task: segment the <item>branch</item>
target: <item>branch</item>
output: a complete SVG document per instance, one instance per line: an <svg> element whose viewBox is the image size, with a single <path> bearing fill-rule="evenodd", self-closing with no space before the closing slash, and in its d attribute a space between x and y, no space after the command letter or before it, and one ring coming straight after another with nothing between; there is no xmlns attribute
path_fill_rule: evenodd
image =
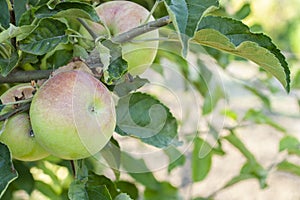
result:
<svg viewBox="0 0 300 200"><path fill-rule="evenodd" d="M112 38L112 41L118 43L123 43L127 42L131 40L137 36L144 34L144 33L152 31L164 26L165 26L171 23L169 16L165 16L155 21L153 21L132 29L128 31L118 35ZM15 71L11 72L8 76L4 77L0 75L0 84L3 83L22 83L29 82L33 80L47 79L53 71L54 70L36 70L32 71ZM94 61L98 59L90 59L88 58L85 63L89 66L93 66L95 65Z"/></svg>
<svg viewBox="0 0 300 200"><path fill-rule="evenodd" d="M0 83L22 83L29 82L32 80L37 80L44 79L48 78L53 70L36 70L32 71L14 71L12 72L8 75L6 77L0 76Z"/></svg>
<svg viewBox="0 0 300 200"><path fill-rule="evenodd" d="M122 43L127 42L140 35L144 34L144 33L152 31L164 26L165 26L171 23L169 16L165 16L155 21L152 21L138 27L132 29L128 31L118 35L116 37L112 38L112 41L118 43Z"/></svg>

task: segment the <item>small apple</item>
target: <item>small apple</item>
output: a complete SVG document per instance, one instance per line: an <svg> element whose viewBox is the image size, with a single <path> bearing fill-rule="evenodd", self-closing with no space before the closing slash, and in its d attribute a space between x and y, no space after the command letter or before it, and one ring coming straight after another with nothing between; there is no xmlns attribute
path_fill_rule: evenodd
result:
<svg viewBox="0 0 300 200"><path fill-rule="evenodd" d="M29 118L29 114L24 112L25 113L20 113L13 116L8 119L5 123L1 122L1 126L3 131L0 135L0 141L8 145L14 159L25 161L33 161L41 159L46 157L50 154L42 148L37 142L35 138L31 133L31 126ZM14 102L17 100L26 99L32 97L34 89L30 84L21 84L13 87L6 91L0 98L3 104L6 104ZM12 105L10 105L5 107L1 114L3 114L16 108Z"/></svg>
<svg viewBox="0 0 300 200"><path fill-rule="evenodd" d="M143 24L150 14L148 10L138 4L128 1L110 1L99 5L96 10L101 20L105 25L109 29L111 36L115 36L119 34L123 33ZM145 33L133 39L136 41L131 42L127 42L122 45L122 51L123 57L128 63L128 72L134 75L138 75L143 73L153 62L157 52L159 42L158 41L159 34L158 29L150 32ZM96 35L103 36L107 35L107 31L101 24L95 23L89 21L87 22ZM84 36L89 36L87 30L82 27L80 31ZM150 16L149 21L153 21L154 20L153 16Z"/></svg>
<svg viewBox="0 0 300 200"><path fill-rule="evenodd" d="M45 82L37 91L33 98L30 109L30 115L32 126L36 139L44 148L52 154L63 159L74 160L88 157L100 151L110 139L114 131L116 123L116 118L115 109L111 93L108 90L103 84L89 73L81 70L73 70L69 71L64 71L56 74Z"/></svg>

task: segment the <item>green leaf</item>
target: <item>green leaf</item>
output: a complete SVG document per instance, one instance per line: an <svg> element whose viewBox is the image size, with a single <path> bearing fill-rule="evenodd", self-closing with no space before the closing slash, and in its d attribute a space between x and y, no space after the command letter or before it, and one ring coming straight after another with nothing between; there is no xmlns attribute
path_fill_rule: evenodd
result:
<svg viewBox="0 0 300 200"><path fill-rule="evenodd" d="M225 184L224 188L230 187L231 186L244 180L255 178L255 176L250 174L240 174L234 177Z"/></svg>
<svg viewBox="0 0 300 200"><path fill-rule="evenodd" d="M179 145L177 130L177 122L167 107L163 105L160 101L153 97L147 94L136 92L138 93L133 93L121 98L120 99L116 107L117 119L117 123L116 132L122 135L127 136L133 136L141 139L141 141L159 148L163 148L172 145Z"/></svg>
<svg viewBox="0 0 300 200"><path fill-rule="evenodd" d="M300 166L289 162L285 160L286 161L283 161L277 165L277 169L281 171L283 171L294 174L295 175L300 176Z"/></svg>
<svg viewBox="0 0 300 200"><path fill-rule="evenodd" d="M197 137L194 141L194 147L192 155L192 179L194 182L198 182L203 180L208 174L211 168L213 151L212 152L213 148L210 145L201 138Z"/></svg>
<svg viewBox="0 0 300 200"><path fill-rule="evenodd" d="M113 60L108 67L107 72L106 83L111 84L115 81L120 79L127 71L128 67L127 61L126 61L121 57L118 58Z"/></svg>
<svg viewBox="0 0 300 200"><path fill-rule="evenodd" d="M115 183L114 183L109 179L106 177L102 175L98 175L92 172L89 172L88 180L86 185L86 189L88 193L89 199L93 200L94 199L112 199L116 197L119 193L117 190Z"/></svg>
<svg viewBox="0 0 300 200"><path fill-rule="evenodd" d="M247 162L242 168L240 173L243 174L248 174L252 175L258 180L260 184L260 188L262 189L266 187L267 187L266 178L267 180L268 171L263 168L258 162L252 163L254 162Z"/></svg>
<svg viewBox="0 0 300 200"><path fill-rule="evenodd" d="M143 159L136 159L134 158L130 155L124 152L122 152L122 156L121 157L122 161L122 165L124 168L128 173L131 176L138 182L142 184L148 188L155 190L159 187L159 183L154 176L147 167Z"/></svg>
<svg viewBox="0 0 300 200"><path fill-rule="evenodd" d="M126 195L128 194L122 193L118 195L114 200L132 200L134 199L130 198L130 196Z"/></svg>
<svg viewBox="0 0 300 200"><path fill-rule="evenodd" d="M251 33L249 29L246 25L239 21L228 18L219 17L215 16L208 16L203 18L199 25L198 30L193 41L199 44L207 46L233 54L250 60L256 63L268 72L277 78L286 89L288 92L290 88L290 72L285 58L277 48L272 42L270 38L265 35L259 34Z"/></svg>
<svg viewBox="0 0 300 200"><path fill-rule="evenodd" d="M14 9L15 17L16 25L20 24L19 23L19 19L20 19L22 14L25 12L26 12L26 8L27 0L18 0L18 2L16 3L14 3Z"/></svg>
<svg viewBox="0 0 300 200"><path fill-rule="evenodd" d="M61 43L67 43L68 41L68 37L65 33L67 26L63 23L61 21L49 18L46 18L41 20L35 29L24 39L20 41L20 49L25 52L37 55L42 55L52 50L58 45Z"/></svg>
<svg viewBox="0 0 300 200"><path fill-rule="evenodd" d="M123 59L122 54L122 49L120 44L113 43L113 42L109 40L106 40L96 46L100 54L100 59L104 66L103 65L104 77L105 81L107 84L111 84L115 81L118 80L127 72L128 66L127 62Z"/></svg>
<svg viewBox="0 0 300 200"><path fill-rule="evenodd" d="M247 158L248 162L252 163L256 163L256 160L254 156L247 148L244 144L236 135L233 131L230 132L232 133L227 136L223 138L226 139L228 141L235 147Z"/></svg>
<svg viewBox="0 0 300 200"><path fill-rule="evenodd" d="M119 190L123 193L125 193L129 195L132 199L138 199L139 193L139 192L135 184L129 182L123 181L119 181L115 183L117 184L116 185L118 189Z"/></svg>
<svg viewBox="0 0 300 200"><path fill-rule="evenodd" d="M248 85L244 85L245 90L246 89L258 97L263 103L267 109L271 110L271 104L270 100L267 95L264 94L260 91L254 87Z"/></svg>
<svg viewBox="0 0 300 200"><path fill-rule="evenodd" d="M246 163L242 168L239 175L235 177L226 184L226 188L240 181L247 179L254 178L258 179L261 188L265 188L267 186L266 182L266 178L268 173L256 160L256 159L253 154L249 151L242 141L235 135L233 131L231 131L231 134L225 137L224 138L240 151L247 159Z"/></svg>
<svg viewBox="0 0 300 200"><path fill-rule="evenodd" d="M276 122L275 122L270 118L264 114L263 113L261 110L249 109L245 115L244 118L244 120L247 120L252 121L258 124L266 124L274 128L279 131L286 133L286 130Z"/></svg>
<svg viewBox="0 0 300 200"><path fill-rule="evenodd" d="M7 2L6 0L0 0L0 6L1 10L0 15L0 24L3 28L7 28L9 27L10 19L10 14Z"/></svg>
<svg viewBox="0 0 300 200"><path fill-rule="evenodd" d="M149 83L149 81L147 79L141 78L138 76L137 76L133 78L133 80L124 79L124 80L117 82L113 90L113 92L117 94L120 98L121 97L128 95L130 92L135 91L143 86L147 83Z"/></svg>
<svg viewBox="0 0 300 200"><path fill-rule="evenodd" d="M225 184L224 188L230 187L231 186L244 180L256 178L259 181L261 189L266 188L267 186L266 181L267 175L267 171L262 168L262 166L257 163L253 163L247 162L242 168L240 174L234 177Z"/></svg>
<svg viewBox="0 0 300 200"><path fill-rule="evenodd" d="M94 156L92 157L96 158L98 154L100 155L99 156L104 158L109 166L114 172L117 179L119 178L120 174L119 167L120 169L121 157L121 151L119 145L117 141L113 139L113 136L107 145L99 152L99 153Z"/></svg>
<svg viewBox="0 0 300 200"><path fill-rule="evenodd" d="M0 71L1 75L5 77L6 76L15 68L18 62L19 58L19 56L16 50L10 43L6 42L2 43L0 43Z"/></svg>
<svg viewBox="0 0 300 200"><path fill-rule="evenodd" d="M89 198L85 187L85 183L79 182L80 181L76 181L72 182L69 188L68 195L69 199L72 200L89 200Z"/></svg>
<svg viewBox="0 0 300 200"><path fill-rule="evenodd" d="M179 200L181 199L178 193L178 189L171 185L170 183L166 182L162 182L159 184L159 188L154 190L150 188L146 188L146 189L144 193L144 199L147 200L152 200L156 199L163 200Z"/></svg>
<svg viewBox="0 0 300 200"><path fill-rule="evenodd" d="M215 108L220 99L226 98L225 97L224 89L221 84L215 83L214 83L208 92L205 97L203 106L202 107L202 114L205 115L206 115L212 112Z"/></svg>
<svg viewBox="0 0 300 200"><path fill-rule="evenodd" d="M168 157L169 158L168 173L169 173L175 168L179 166L180 166L184 165L186 158L185 160L185 155L179 151L179 150L172 146L169 147L164 149L164 151Z"/></svg>
<svg viewBox="0 0 300 200"><path fill-rule="evenodd" d="M35 180L35 181L34 185L36 190L37 190L43 194L50 199L58 199L60 195L59 195L55 192L51 186L51 185L45 183L41 181ZM71 183L69 190L73 190L74 189L72 184ZM82 200L84 200L83 198Z"/></svg>
<svg viewBox="0 0 300 200"><path fill-rule="evenodd" d="M73 57L73 51L71 50L65 49L61 49L56 51L55 52L44 60L42 62L44 61L43 66L40 67L43 69L56 69L69 63Z"/></svg>
<svg viewBox="0 0 300 200"><path fill-rule="evenodd" d="M2 143L0 143L0 198L1 198L9 184L18 177L18 173L17 172L14 168L13 163L12 165L11 155L7 146Z"/></svg>
<svg viewBox="0 0 300 200"><path fill-rule="evenodd" d="M9 185L8 189L10 188L14 190L23 190L27 192L29 195L33 191L35 183L35 181L33 178L32 174L30 173L30 169L26 164L26 163L20 161L14 160L13 164L15 169L18 173L18 178Z"/></svg>
<svg viewBox="0 0 300 200"><path fill-rule="evenodd" d="M286 136L280 140L279 151L287 150L289 154L294 154L300 156L300 144L299 140L295 137L291 136Z"/></svg>
<svg viewBox="0 0 300 200"><path fill-rule="evenodd" d="M56 17L66 17L79 18L83 18L91 20L95 22L99 22L101 20L100 19L95 10L91 5L86 3L80 2L63 2L59 3L52 9L49 8L48 5L45 5L36 10L35 15L37 18Z"/></svg>
<svg viewBox="0 0 300 200"><path fill-rule="evenodd" d="M34 14L34 13L36 9L37 8L33 7L23 13L20 18L19 20L19 24L17 25L21 26L26 25L31 25L34 21L36 18Z"/></svg>
<svg viewBox="0 0 300 200"><path fill-rule="evenodd" d="M247 17L251 12L251 7L250 3L246 3L234 14L234 18L239 19L237 20L241 20Z"/></svg>
<svg viewBox="0 0 300 200"><path fill-rule="evenodd" d="M165 0L165 4L168 12L181 40L183 49L183 55L186 56L188 47L188 43L191 38L193 38L196 31L200 22L206 11L212 9L212 7L218 7L218 0Z"/></svg>

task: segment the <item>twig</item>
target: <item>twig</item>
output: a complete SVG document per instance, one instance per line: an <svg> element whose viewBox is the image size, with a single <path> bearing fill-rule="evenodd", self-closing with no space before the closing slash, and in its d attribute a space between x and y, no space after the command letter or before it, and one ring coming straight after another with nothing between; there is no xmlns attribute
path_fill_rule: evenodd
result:
<svg viewBox="0 0 300 200"><path fill-rule="evenodd" d="M0 121L3 121L16 114L21 112L28 111L30 107L30 105L31 104L27 103L14 110L5 114L1 115L0 116Z"/></svg>
<svg viewBox="0 0 300 200"><path fill-rule="evenodd" d="M165 16L155 21L153 21L132 29L124 33L120 34L113 38L112 39L113 42L120 43L128 42L129 41L136 37L145 33L148 32L155 30L159 28L167 25L171 23L169 16Z"/></svg>
<svg viewBox="0 0 300 200"><path fill-rule="evenodd" d="M76 19L84 26L84 27L89 33L92 37L94 39L96 39L98 37L97 34L94 33L94 32L90 27L83 19L79 18Z"/></svg>
<svg viewBox="0 0 300 200"><path fill-rule="evenodd" d="M6 77L0 76L0 83L22 83L29 82L32 80L37 80L44 79L48 78L53 71L54 70L35 70L33 71L14 71L12 72L7 76Z"/></svg>

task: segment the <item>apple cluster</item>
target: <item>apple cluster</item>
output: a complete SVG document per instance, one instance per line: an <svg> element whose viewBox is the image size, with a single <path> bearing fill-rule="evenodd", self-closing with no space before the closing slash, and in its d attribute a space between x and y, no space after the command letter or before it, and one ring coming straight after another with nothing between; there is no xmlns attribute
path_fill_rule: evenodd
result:
<svg viewBox="0 0 300 200"><path fill-rule="evenodd" d="M14 86L4 93L0 98L3 104L8 105L3 109L1 114L11 111L18 108L17 101L21 100L32 99L29 112L18 113L1 123L0 141L8 145L11 151L13 158L25 161L32 161L44 158L51 154L60 158L69 160L73 160L85 158L95 154L101 150L107 143L110 139L114 131L116 124L116 118L115 107L111 93L102 82L95 78L90 71L82 68L78 69L69 69L65 68L60 68L45 82L37 89L30 84L22 84ZM135 3L127 1L114 1L101 4L96 10L101 20L101 24L88 21L87 22L93 31L100 36L114 36L123 33L144 23L148 20L154 20L148 10ZM129 42L122 44L122 55L128 64L128 72L134 75L142 74L152 63L156 55L159 42L150 40L158 38L158 31L156 30L134 38L136 42ZM85 35L90 35L83 27L80 32Z"/></svg>
<svg viewBox="0 0 300 200"><path fill-rule="evenodd" d="M109 140L113 133L116 123L115 108L111 94L105 86L97 79L90 74L82 70L72 70L58 73L46 81L36 92L33 97L30 108L29 113L19 113L8 119L4 125L0 140L8 145L14 158L19 160L30 161L41 159L51 154L63 159L79 159L88 157L100 151ZM34 88L29 84L21 84L11 88L0 97L3 104L15 101L17 95L20 94L21 99L26 99L25 92L34 91ZM14 105L6 107L6 113L10 109L16 109Z"/></svg>

